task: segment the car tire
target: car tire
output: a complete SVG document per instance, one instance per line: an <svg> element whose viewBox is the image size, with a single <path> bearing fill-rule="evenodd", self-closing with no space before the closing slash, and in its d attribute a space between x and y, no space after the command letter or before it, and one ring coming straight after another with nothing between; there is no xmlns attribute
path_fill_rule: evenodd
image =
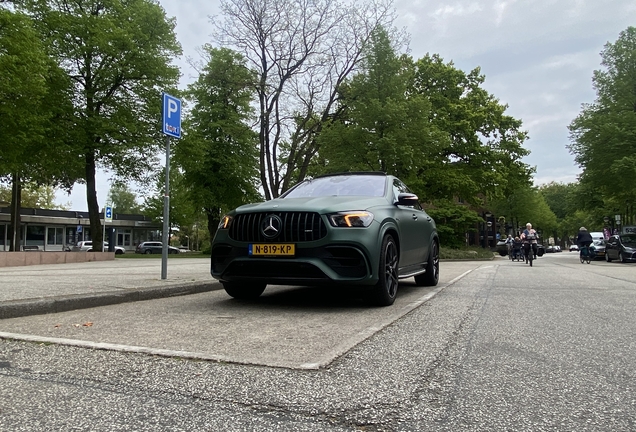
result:
<svg viewBox="0 0 636 432"><path fill-rule="evenodd" d="M222 284L227 294L236 299L243 300L257 299L264 291L267 285L263 283L249 283L227 282L223 281Z"/></svg>
<svg viewBox="0 0 636 432"><path fill-rule="evenodd" d="M606 250L605 255L605 259L607 263L608 261L608 263L612 261L612 260L609 256L608 252Z"/></svg>
<svg viewBox="0 0 636 432"><path fill-rule="evenodd" d="M439 281L439 247L436 241L432 241L431 250L426 266L426 272L422 274L414 276L416 286L436 286Z"/></svg>
<svg viewBox="0 0 636 432"><path fill-rule="evenodd" d="M115 255L119 255L124 254L124 252L120 250L115 250Z"/></svg>
<svg viewBox="0 0 636 432"><path fill-rule="evenodd" d="M618 257L621 263L626 263L627 261L624 256L623 252L622 251L620 252L619 253Z"/></svg>
<svg viewBox="0 0 636 432"><path fill-rule="evenodd" d="M398 271L399 257L397 245L394 239L390 234L386 234L383 239L381 249L378 271L379 280L375 286L372 296L373 303L378 306L389 306L393 304L397 295L398 283Z"/></svg>
<svg viewBox="0 0 636 432"><path fill-rule="evenodd" d="M144 254L152 254L152 250L148 249L144 251Z"/></svg>

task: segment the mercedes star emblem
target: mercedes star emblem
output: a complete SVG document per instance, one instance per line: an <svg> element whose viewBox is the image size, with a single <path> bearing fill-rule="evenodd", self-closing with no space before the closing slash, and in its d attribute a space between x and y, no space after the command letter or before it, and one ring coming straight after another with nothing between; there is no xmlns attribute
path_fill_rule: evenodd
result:
<svg viewBox="0 0 636 432"><path fill-rule="evenodd" d="M282 227L282 221L279 216L273 215L268 215L263 222L261 228L262 233L267 239L272 239L278 236Z"/></svg>

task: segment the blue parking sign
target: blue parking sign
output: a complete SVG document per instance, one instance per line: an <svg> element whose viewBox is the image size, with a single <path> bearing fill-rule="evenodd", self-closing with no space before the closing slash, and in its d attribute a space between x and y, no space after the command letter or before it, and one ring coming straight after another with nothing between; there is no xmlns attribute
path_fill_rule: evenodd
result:
<svg viewBox="0 0 636 432"><path fill-rule="evenodd" d="M110 206L106 206L105 209L105 221L108 222L112 222L112 207Z"/></svg>
<svg viewBox="0 0 636 432"><path fill-rule="evenodd" d="M181 100L163 92L163 107L162 130L163 134L177 138L181 138Z"/></svg>

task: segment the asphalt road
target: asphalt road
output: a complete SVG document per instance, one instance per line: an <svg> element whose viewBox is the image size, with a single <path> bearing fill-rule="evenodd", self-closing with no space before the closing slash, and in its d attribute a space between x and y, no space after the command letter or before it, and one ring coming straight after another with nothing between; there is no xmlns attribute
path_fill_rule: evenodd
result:
<svg viewBox="0 0 636 432"><path fill-rule="evenodd" d="M0 430L127 430L152 431L156 430L415 431L557 431L636 431L636 349L633 311L636 304L636 265L598 262L582 266L574 253L563 252L539 258L533 268L501 258L486 263L441 263L462 277L446 278L439 290L421 291L405 284L394 308L368 308L354 296L335 296L313 290L274 288L259 301L244 303L227 299L222 291L104 307L78 312L0 320L0 332L68 339L68 344L0 340ZM203 346L218 359L202 360L186 355ZM91 349L72 345L72 341L94 342L103 340L112 345ZM127 347L165 349L166 353L117 349ZM174 356L180 347L185 357Z"/></svg>

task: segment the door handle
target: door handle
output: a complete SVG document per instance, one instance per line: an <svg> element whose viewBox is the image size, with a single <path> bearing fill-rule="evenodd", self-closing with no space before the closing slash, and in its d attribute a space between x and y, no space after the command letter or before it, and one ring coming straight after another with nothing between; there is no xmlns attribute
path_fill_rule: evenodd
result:
<svg viewBox="0 0 636 432"><path fill-rule="evenodd" d="M413 220L417 220L418 218L416 214L413 214L412 216Z"/></svg>

